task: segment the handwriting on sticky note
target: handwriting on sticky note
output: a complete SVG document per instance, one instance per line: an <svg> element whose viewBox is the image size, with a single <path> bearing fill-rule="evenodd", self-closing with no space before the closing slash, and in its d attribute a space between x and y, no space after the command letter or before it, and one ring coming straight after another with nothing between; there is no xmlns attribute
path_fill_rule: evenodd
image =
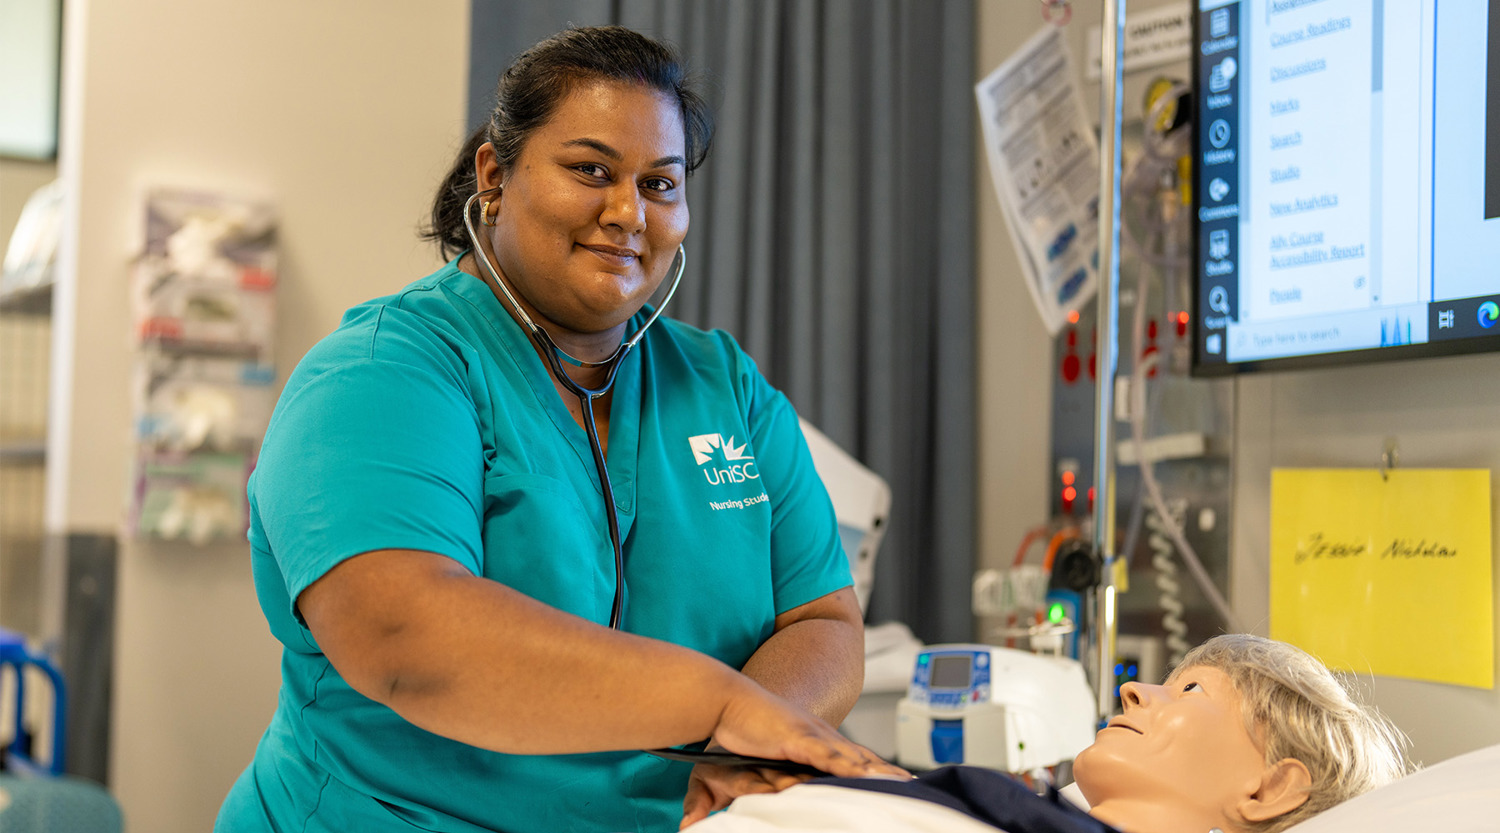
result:
<svg viewBox="0 0 1500 833"><path fill-rule="evenodd" d="M1322 530L1314 533L1306 540L1298 540L1295 555L1295 563L1299 564L1310 559L1338 559L1359 557L1369 549L1367 540L1356 540L1342 541L1329 539Z"/></svg>
<svg viewBox="0 0 1500 833"><path fill-rule="evenodd" d="M1459 550L1457 546L1450 546L1439 540L1429 541L1424 538L1414 542L1408 539L1396 538L1379 554L1381 558L1404 559L1421 558L1455 558L1459 556Z"/></svg>
<svg viewBox="0 0 1500 833"><path fill-rule="evenodd" d="M1273 471L1271 509L1271 635L1306 648L1334 668L1488 688L1494 685L1490 473L1486 470L1395 470L1384 479L1377 470L1280 470ZM1467 635L1462 641L1450 638L1456 632Z"/></svg>
<svg viewBox="0 0 1500 833"><path fill-rule="evenodd" d="M1298 564L1311 560L1333 560L1359 558L1372 551L1368 539L1353 539L1339 540L1331 537L1322 531L1315 531L1306 538L1297 540L1293 563ZM1414 559L1457 558L1460 553L1458 546L1440 539L1393 537L1378 553L1379 559Z"/></svg>

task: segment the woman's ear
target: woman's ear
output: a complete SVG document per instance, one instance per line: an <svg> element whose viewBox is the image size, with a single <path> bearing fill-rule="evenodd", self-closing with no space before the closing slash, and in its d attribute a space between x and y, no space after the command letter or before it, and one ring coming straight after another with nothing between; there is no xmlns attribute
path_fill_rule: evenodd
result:
<svg viewBox="0 0 1500 833"><path fill-rule="evenodd" d="M1284 758L1264 769L1259 790L1241 802L1238 808L1242 817L1248 822L1259 822L1278 817L1296 809L1307 801L1311 786L1311 777L1305 763L1293 758Z"/></svg>
<svg viewBox="0 0 1500 833"><path fill-rule="evenodd" d="M477 149L474 161L477 189L481 192L499 188L503 181L503 173L495 149L491 143L485 142Z"/></svg>

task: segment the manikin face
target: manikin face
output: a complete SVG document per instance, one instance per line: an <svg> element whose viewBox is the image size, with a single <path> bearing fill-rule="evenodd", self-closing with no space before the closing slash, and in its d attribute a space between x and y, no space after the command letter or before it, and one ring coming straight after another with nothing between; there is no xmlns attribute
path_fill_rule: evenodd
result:
<svg viewBox="0 0 1500 833"><path fill-rule="evenodd" d="M1221 808L1227 815L1247 796L1257 793L1267 766L1262 746L1248 732L1238 693L1225 673L1215 668L1196 666L1177 670L1164 686L1127 683L1121 690L1123 712L1097 733L1095 743L1079 754L1074 764L1074 776L1084 796L1096 808L1109 801L1150 802L1208 809Z"/></svg>
<svg viewBox="0 0 1500 833"><path fill-rule="evenodd" d="M487 144L477 159L480 188L503 183L495 226L487 229L500 271L532 315L555 336L606 333L622 326L649 298L665 278L688 227L684 127L677 101L648 87L618 82L595 81L579 85L560 102L552 117L528 138L511 170L501 172Z"/></svg>

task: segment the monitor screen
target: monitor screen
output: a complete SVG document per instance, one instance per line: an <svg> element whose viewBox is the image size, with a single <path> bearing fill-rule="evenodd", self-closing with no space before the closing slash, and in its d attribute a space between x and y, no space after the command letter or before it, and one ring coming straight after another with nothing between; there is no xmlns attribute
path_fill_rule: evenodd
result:
<svg viewBox="0 0 1500 833"><path fill-rule="evenodd" d="M971 658L968 654L960 656L936 656L933 660L929 682L930 688L943 688L947 689L966 688L971 684Z"/></svg>
<svg viewBox="0 0 1500 833"><path fill-rule="evenodd" d="M1194 254L1195 284L1194 372L1203 375L1500 349L1500 73L1500 0L1194 0Z"/></svg>

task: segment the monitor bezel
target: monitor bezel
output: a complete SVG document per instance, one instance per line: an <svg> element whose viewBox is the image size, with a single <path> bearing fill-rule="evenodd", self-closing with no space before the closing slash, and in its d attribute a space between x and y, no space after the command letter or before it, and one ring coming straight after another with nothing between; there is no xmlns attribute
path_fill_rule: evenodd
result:
<svg viewBox="0 0 1500 833"><path fill-rule="evenodd" d="M1305 354L1259 359L1205 362L1203 351L1204 337L1201 295L1203 284L1200 223L1202 163L1202 132L1199 125L1203 110L1199 86L1204 59L1200 46L1202 21L1206 13L1198 0L1194 0L1191 24L1190 86L1192 90L1191 164L1190 243L1191 257L1190 314L1192 341L1190 374L1195 377L1211 378L1226 377L1247 373L1273 372L1371 364L1395 361L1500 352L1500 329L1492 336L1431 340L1424 343ZM1235 7L1251 0L1234 0Z"/></svg>

